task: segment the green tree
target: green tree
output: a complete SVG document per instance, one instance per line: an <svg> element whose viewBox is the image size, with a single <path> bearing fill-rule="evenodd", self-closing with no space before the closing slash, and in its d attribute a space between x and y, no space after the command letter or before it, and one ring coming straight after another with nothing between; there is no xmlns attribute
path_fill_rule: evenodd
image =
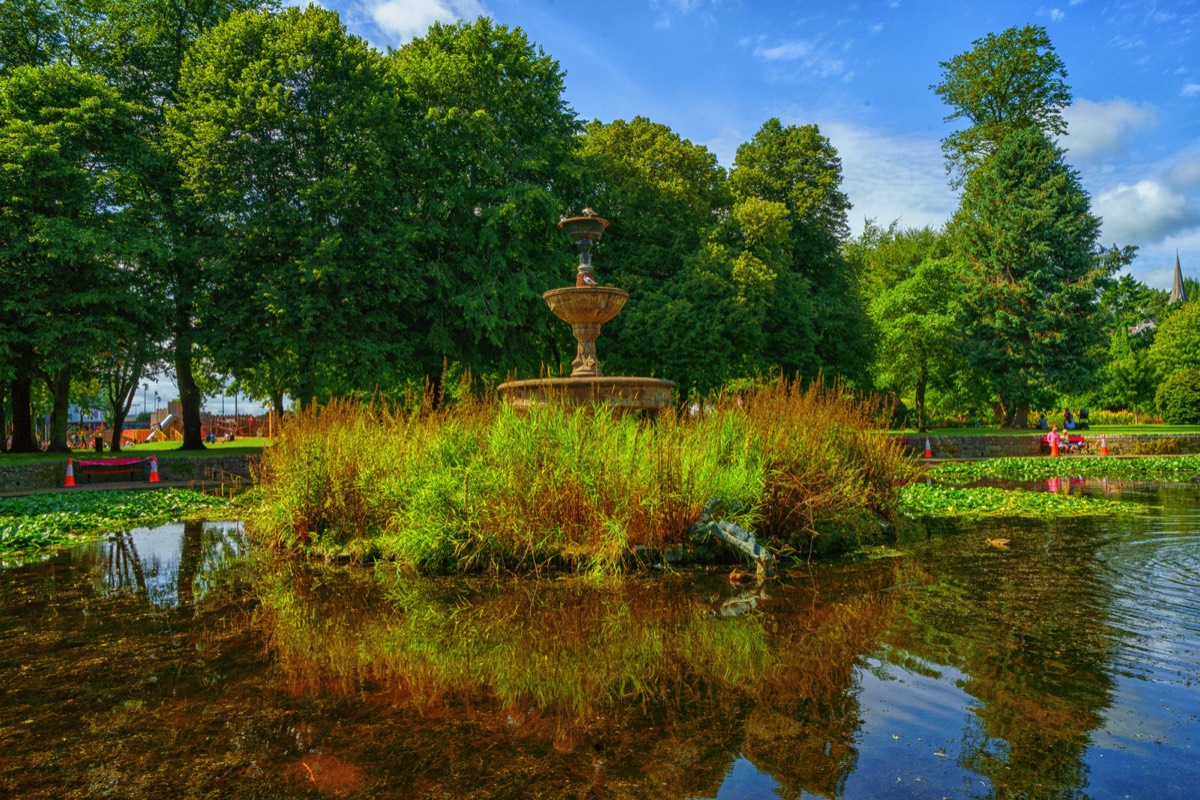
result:
<svg viewBox="0 0 1200 800"><path fill-rule="evenodd" d="M157 246L143 254L138 263L144 275L143 291L166 299L170 306L167 315L173 369L180 394L183 449L202 449L200 408L203 401L195 370L204 352L206 336L197 328L206 285L205 265L211 263L215 239L184 187L181 167L166 143L166 112L176 104L182 65L197 37L238 11L276 7L276 0L95 0L99 12L77 57L88 68L102 75L127 98L145 110L138 119L140 132L155 157L146 161L139 174L151 200L143 205L144 230L155 237Z"/></svg>
<svg viewBox="0 0 1200 800"><path fill-rule="evenodd" d="M141 237L139 226L130 222L138 193L129 176L143 154L134 126L135 110L100 79L62 63L40 67L19 67L0 81L0 191L6 200L0 222L0 338L12 360L14 417L13 451L34 449L30 421L31 383L37 376L44 380L53 400L50 447L66 451L66 418L72 372L89 366L95 353L121 326L120 299L128 277L121 265L136 254Z"/></svg>
<svg viewBox="0 0 1200 800"><path fill-rule="evenodd" d="M942 141L948 172L957 171L959 183L998 148L1007 136L1031 126L1050 136L1064 135L1067 127L1061 112L1071 103L1070 87L1065 83L1066 71L1044 28L1036 26L1012 27L998 35L990 34L973 42L972 49L941 63L942 81L930 87L953 109L944 121L965 120L969 126L950 135Z"/></svg>
<svg viewBox="0 0 1200 800"><path fill-rule="evenodd" d="M1159 322L1154 341L1148 352L1148 365L1160 384L1173 374L1183 369L1200 370L1200 303L1187 301Z"/></svg>
<svg viewBox="0 0 1200 800"><path fill-rule="evenodd" d="M56 60L64 46L62 11L57 3L50 0L5 0L0 6L0 75L7 75L19 66L45 66Z"/></svg>
<svg viewBox="0 0 1200 800"><path fill-rule="evenodd" d="M1200 370L1190 367L1185 367L1171 373L1159 386L1156 393L1156 404L1165 422L1169 424L1200 424Z"/></svg>
<svg viewBox="0 0 1200 800"><path fill-rule="evenodd" d="M396 178L421 200L405 223L415 233L413 266L422 280L421 301L406 310L418 345L413 355L420 370L438 383L447 360L483 374L539 368L554 319L546 310L540 293L571 279L569 248L556 226L578 174L574 153L579 126L574 113L563 100L563 74L556 62L528 40L524 33L482 18L473 22L432 26L428 33L390 54L387 67L404 101L414 111L414 150L420 156Z"/></svg>
<svg viewBox="0 0 1200 800"><path fill-rule="evenodd" d="M972 275L965 298L971 311L968 356L972 364L989 380L1004 424L1025 427L1030 403L1045 404L1054 396L1084 391L1095 368L1091 347L1099 333L1094 317L1098 288L1112 267L1097 251L1099 221L1090 211L1089 200L1074 171L1064 163L1062 151L1040 129L1027 128L1007 136L992 156L969 175L961 204L951 224L952 233Z"/></svg>
<svg viewBox="0 0 1200 800"><path fill-rule="evenodd" d="M870 383L865 370L870 357L869 322L856 290L857 277L841 252L841 243L849 236L847 214L851 204L841 188L841 163L835 148L816 126L785 126L777 119L768 119L751 140L738 148L730 183L735 199L757 198L783 204L789 211L791 264L781 276L768 311L768 343L764 358L789 373L798 372L812 378L811 366L795 358L797 345L804 354L803 338L811 330L817 337L810 350L816 354L816 365L830 375L838 375L860 386Z"/></svg>
<svg viewBox="0 0 1200 800"><path fill-rule="evenodd" d="M1118 327L1110 334L1107 357L1099 372L1099 386L1094 395L1097 406L1114 410L1126 409L1135 411L1142 411L1149 407L1154 397L1154 383L1152 373L1148 367L1145 350L1135 349L1126 328Z"/></svg>
<svg viewBox="0 0 1200 800"><path fill-rule="evenodd" d="M903 281L911 277L918 266L926 260L945 258L953 254L953 243L944 233L927 226L923 228L901 228L897 219L884 228L872 219L867 219L861 234L843 243L843 254L858 278L858 290L866 303Z"/></svg>
<svg viewBox="0 0 1200 800"><path fill-rule="evenodd" d="M210 262L205 307L199 313L217 370L240 378L243 374L272 375L277 379L267 388L273 405L286 393L303 403L388 386L407 373L416 345L406 322L420 299L408 244L414 205L402 182L410 147L395 95L385 80L382 57L347 31L335 13L311 6L274 12L243 12L201 35L184 65L177 103L169 112L169 141L182 167L187 186L212 229L224 232Z"/></svg>
<svg viewBox="0 0 1200 800"><path fill-rule="evenodd" d="M877 384L902 393L912 390L918 430L924 431L927 425L926 396L929 389L950 389L955 377L964 367L962 355L962 332L966 314L964 303L964 270L958 260L947 258L921 261L909 276L879 294L871 301L869 312L879 334L875 371Z"/></svg>

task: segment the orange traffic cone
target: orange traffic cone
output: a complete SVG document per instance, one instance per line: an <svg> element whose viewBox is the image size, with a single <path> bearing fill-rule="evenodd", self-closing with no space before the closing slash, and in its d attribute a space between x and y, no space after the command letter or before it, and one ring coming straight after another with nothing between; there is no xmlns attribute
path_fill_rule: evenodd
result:
<svg viewBox="0 0 1200 800"><path fill-rule="evenodd" d="M150 460L150 469L149 482L154 483L160 482L160 478L158 470L157 459L152 456Z"/></svg>
<svg viewBox="0 0 1200 800"><path fill-rule="evenodd" d="M932 458L932 452L930 440L927 436L925 440L924 458Z"/></svg>
<svg viewBox="0 0 1200 800"><path fill-rule="evenodd" d="M1052 456L1059 456L1059 437L1052 434L1050 438L1051 452Z"/></svg>
<svg viewBox="0 0 1200 800"><path fill-rule="evenodd" d="M1110 455L1107 446L1106 436L1102 436L1101 441L1100 454L1104 456Z"/></svg>
<svg viewBox="0 0 1200 800"><path fill-rule="evenodd" d="M73 470L73 459L69 458L66 469L66 473L64 487L75 487L76 483Z"/></svg>

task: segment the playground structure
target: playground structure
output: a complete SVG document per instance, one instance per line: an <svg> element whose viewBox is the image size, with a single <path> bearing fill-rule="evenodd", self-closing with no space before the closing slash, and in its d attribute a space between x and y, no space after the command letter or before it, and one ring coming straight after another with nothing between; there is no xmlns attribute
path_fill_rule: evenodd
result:
<svg viewBox="0 0 1200 800"><path fill-rule="evenodd" d="M182 410L180 402L172 402L165 408L151 412L149 422L129 422L122 428L122 448L134 447L139 444L154 442L177 442L183 440ZM221 415L204 412L201 416L201 437L207 441L229 441L245 438L269 436L274 427L273 422L269 415ZM100 439L103 449L112 450L112 428L103 421L82 422L70 432L70 443L73 450L94 450L96 439Z"/></svg>

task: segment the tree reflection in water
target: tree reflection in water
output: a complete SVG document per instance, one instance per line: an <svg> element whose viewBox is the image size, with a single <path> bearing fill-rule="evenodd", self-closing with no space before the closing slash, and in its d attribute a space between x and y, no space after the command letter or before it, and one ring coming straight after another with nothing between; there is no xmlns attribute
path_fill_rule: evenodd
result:
<svg viewBox="0 0 1200 800"><path fill-rule="evenodd" d="M397 700L426 715L447 714L476 731L470 750L499 748L570 764L566 774L589 774L590 787L653 784L659 797L713 796L739 754L776 779L785 798L805 791L833 797L855 762L854 738L860 718L854 691L856 662L872 649L897 613L898 596L879 590L907 579L902 561L887 569L843 573L834 585L820 586L808 575L779 602L767 592L756 600L761 612L723 618L721 585L709 578L711 595L697 594L680 579L628 580L607 587L576 580L463 584L424 579L384 578L354 570L272 565L262 573L260 613L269 644L292 690L301 695L330 689ZM499 765L484 757L477 780L486 781ZM467 751L445 757L455 765L472 759ZM439 751L455 746L439 740ZM411 749L412 739L396 745Z"/></svg>

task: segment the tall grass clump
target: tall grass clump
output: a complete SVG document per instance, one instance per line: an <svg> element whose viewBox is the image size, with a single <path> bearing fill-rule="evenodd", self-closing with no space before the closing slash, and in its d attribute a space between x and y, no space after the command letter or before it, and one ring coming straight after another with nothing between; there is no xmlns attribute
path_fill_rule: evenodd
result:
<svg viewBox="0 0 1200 800"><path fill-rule="evenodd" d="M600 408L544 407L521 413L495 400L465 403L443 410L400 411L383 405L340 402L298 413L262 459L262 504L251 529L271 546L378 556L433 571L538 567L555 561L593 572L616 572L642 552L683 544L709 498L720 497L727 515L782 544L804 550L828 548L893 512L895 487L908 480L913 466L875 427L874 408L829 389L780 383L759 385L739 398L720 398L696 416L665 414L653 421Z"/></svg>

